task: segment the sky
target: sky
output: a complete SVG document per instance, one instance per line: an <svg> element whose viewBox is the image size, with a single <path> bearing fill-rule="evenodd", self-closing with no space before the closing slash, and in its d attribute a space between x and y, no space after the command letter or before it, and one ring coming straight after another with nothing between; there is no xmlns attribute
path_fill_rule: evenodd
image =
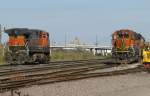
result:
<svg viewBox="0 0 150 96"><path fill-rule="evenodd" d="M122 29L130 29L142 34L147 40L150 40L150 0L0 0L0 24L1 24L7 28L28 28L41 29L46 31L50 33L50 38L52 42L56 42L56 44L64 44L65 42L65 35L66 33L67 43L68 43L76 37L77 37L83 42L87 44L95 44L96 40L96 34L98 38L98 44L101 45L110 45L111 43L111 35L114 31Z"/></svg>

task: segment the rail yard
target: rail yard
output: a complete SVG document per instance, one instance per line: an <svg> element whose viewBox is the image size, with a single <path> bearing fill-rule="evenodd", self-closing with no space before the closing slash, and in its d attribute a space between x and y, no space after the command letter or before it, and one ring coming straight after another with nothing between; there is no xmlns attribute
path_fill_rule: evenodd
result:
<svg viewBox="0 0 150 96"><path fill-rule="evenodd" d="M10 92L11 96L15 96L15 94L21 96L20 93L16 93L21 89L30 87L35 86L39 86L49 84L53 84L59 82L63 82L79 80L98 77L104 78L110 76L117 76L129 74L133 74L132 75L143 72L148 72L150 68L149 67L149 52L145 53L144 49L147 48L146 41L142 35L131 30L123 29L116 31L112 34L112 55L99 59L86 59L82 60L60 61L51 61L49 36L48 32L41 30L22 28L14 28L5 30L9 37L8 43L4 53L5 57L6 64L0 65L0 94L4 94ZM80 49L79 52L83 52Z"/></svg>
<svg viewBox="0 0 150 96"><path fill-rule="evenodd" d="M95 77L100 77L109 76L126 74L139 72L143 71L143 68L138 64L134 64L126 66L119 67L118 65L114 65L110 64L110 60L106 59L104 60L83 60L77 61L55 62L51 62L51 65L28 65L10 66L1 66L0 85L1 91L0 91L1 93L13 90L17 90L19 88L28 87L32 85L38 85L66 81L81 79ZM108 63L109 61L109 64L105 64Z"/></svg>
<svg viewBox="0 0 150 96"><path fill-rule="evenodd" d="M150 25L150 5L150 0L0 0L0 53L0 96L150 96L150 29L148 25Z"/></svg>

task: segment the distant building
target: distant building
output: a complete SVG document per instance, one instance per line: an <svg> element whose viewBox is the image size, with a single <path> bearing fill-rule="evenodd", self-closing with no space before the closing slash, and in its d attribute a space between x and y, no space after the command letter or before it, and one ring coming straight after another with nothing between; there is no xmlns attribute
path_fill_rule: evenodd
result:
<svg viewBox="0 0 150 96"><path fill-rule="evenodd" d="M74 37L76 38L69 44L81 45L80 39L78 37Z"/></svg>

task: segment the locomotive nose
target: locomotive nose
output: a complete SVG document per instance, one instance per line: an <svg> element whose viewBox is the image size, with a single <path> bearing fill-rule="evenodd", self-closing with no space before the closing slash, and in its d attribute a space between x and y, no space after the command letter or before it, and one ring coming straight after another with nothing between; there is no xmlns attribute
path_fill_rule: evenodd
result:
<svg viewBox="0 0 150 96"><path fill-rule="evenodd" d="M126 47L126 43L124 39L120 39L114 42L114 46L119 49L125 49Z"/></svg>
<svg viewBox="0 0 150 96"><path fill-rule="evenodd" d="M121 41L121 49L125 49L126 47L125 40L123 38Z"/></svg>

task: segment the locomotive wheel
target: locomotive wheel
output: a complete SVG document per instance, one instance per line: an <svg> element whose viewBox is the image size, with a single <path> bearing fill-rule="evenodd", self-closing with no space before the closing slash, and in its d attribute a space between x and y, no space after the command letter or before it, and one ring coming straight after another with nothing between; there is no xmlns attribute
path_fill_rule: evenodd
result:
<svg viewBox="0 0 150 96"><path fill-rule="evenodd" d="M30 63L36 63L37 61L37 54L33 54L31 57Z"/></svg>
<svg viewBox="0 0 150 96"><path fill-rule="evenodd" d="M5 53L5 61L10 64L12 63L12 56L10 52L6 52L8 53Z"/></svg>
<svg viewBox="0 0 150 96"><path fill-rule="evenodd" d="M40 54L39 57L39 63L43 64L47 64L48 62L48 57L44 54Z"/></svg>
<svg viewBox="0 0 150 96"><path fill-rule="evenodd" d="M48 64L49 60L49 56L48 56L44 54L36 54L32 55L32 62L37 63L44 64Z"/></svg>
<svg viewBox="0 0 150 96"><path fill-rule="evenodd" d="M23 63L27 62L28 58L27 54L24 52L19 52L17 55L17 63L20 64L25 64Z"/></svg>
<svg viewBox="0 0 150 96"><path fill-rule="evenodd" d="M25 63L25 59L23 54L18 54L17 59L18 64L21 64Z"/></svg>

